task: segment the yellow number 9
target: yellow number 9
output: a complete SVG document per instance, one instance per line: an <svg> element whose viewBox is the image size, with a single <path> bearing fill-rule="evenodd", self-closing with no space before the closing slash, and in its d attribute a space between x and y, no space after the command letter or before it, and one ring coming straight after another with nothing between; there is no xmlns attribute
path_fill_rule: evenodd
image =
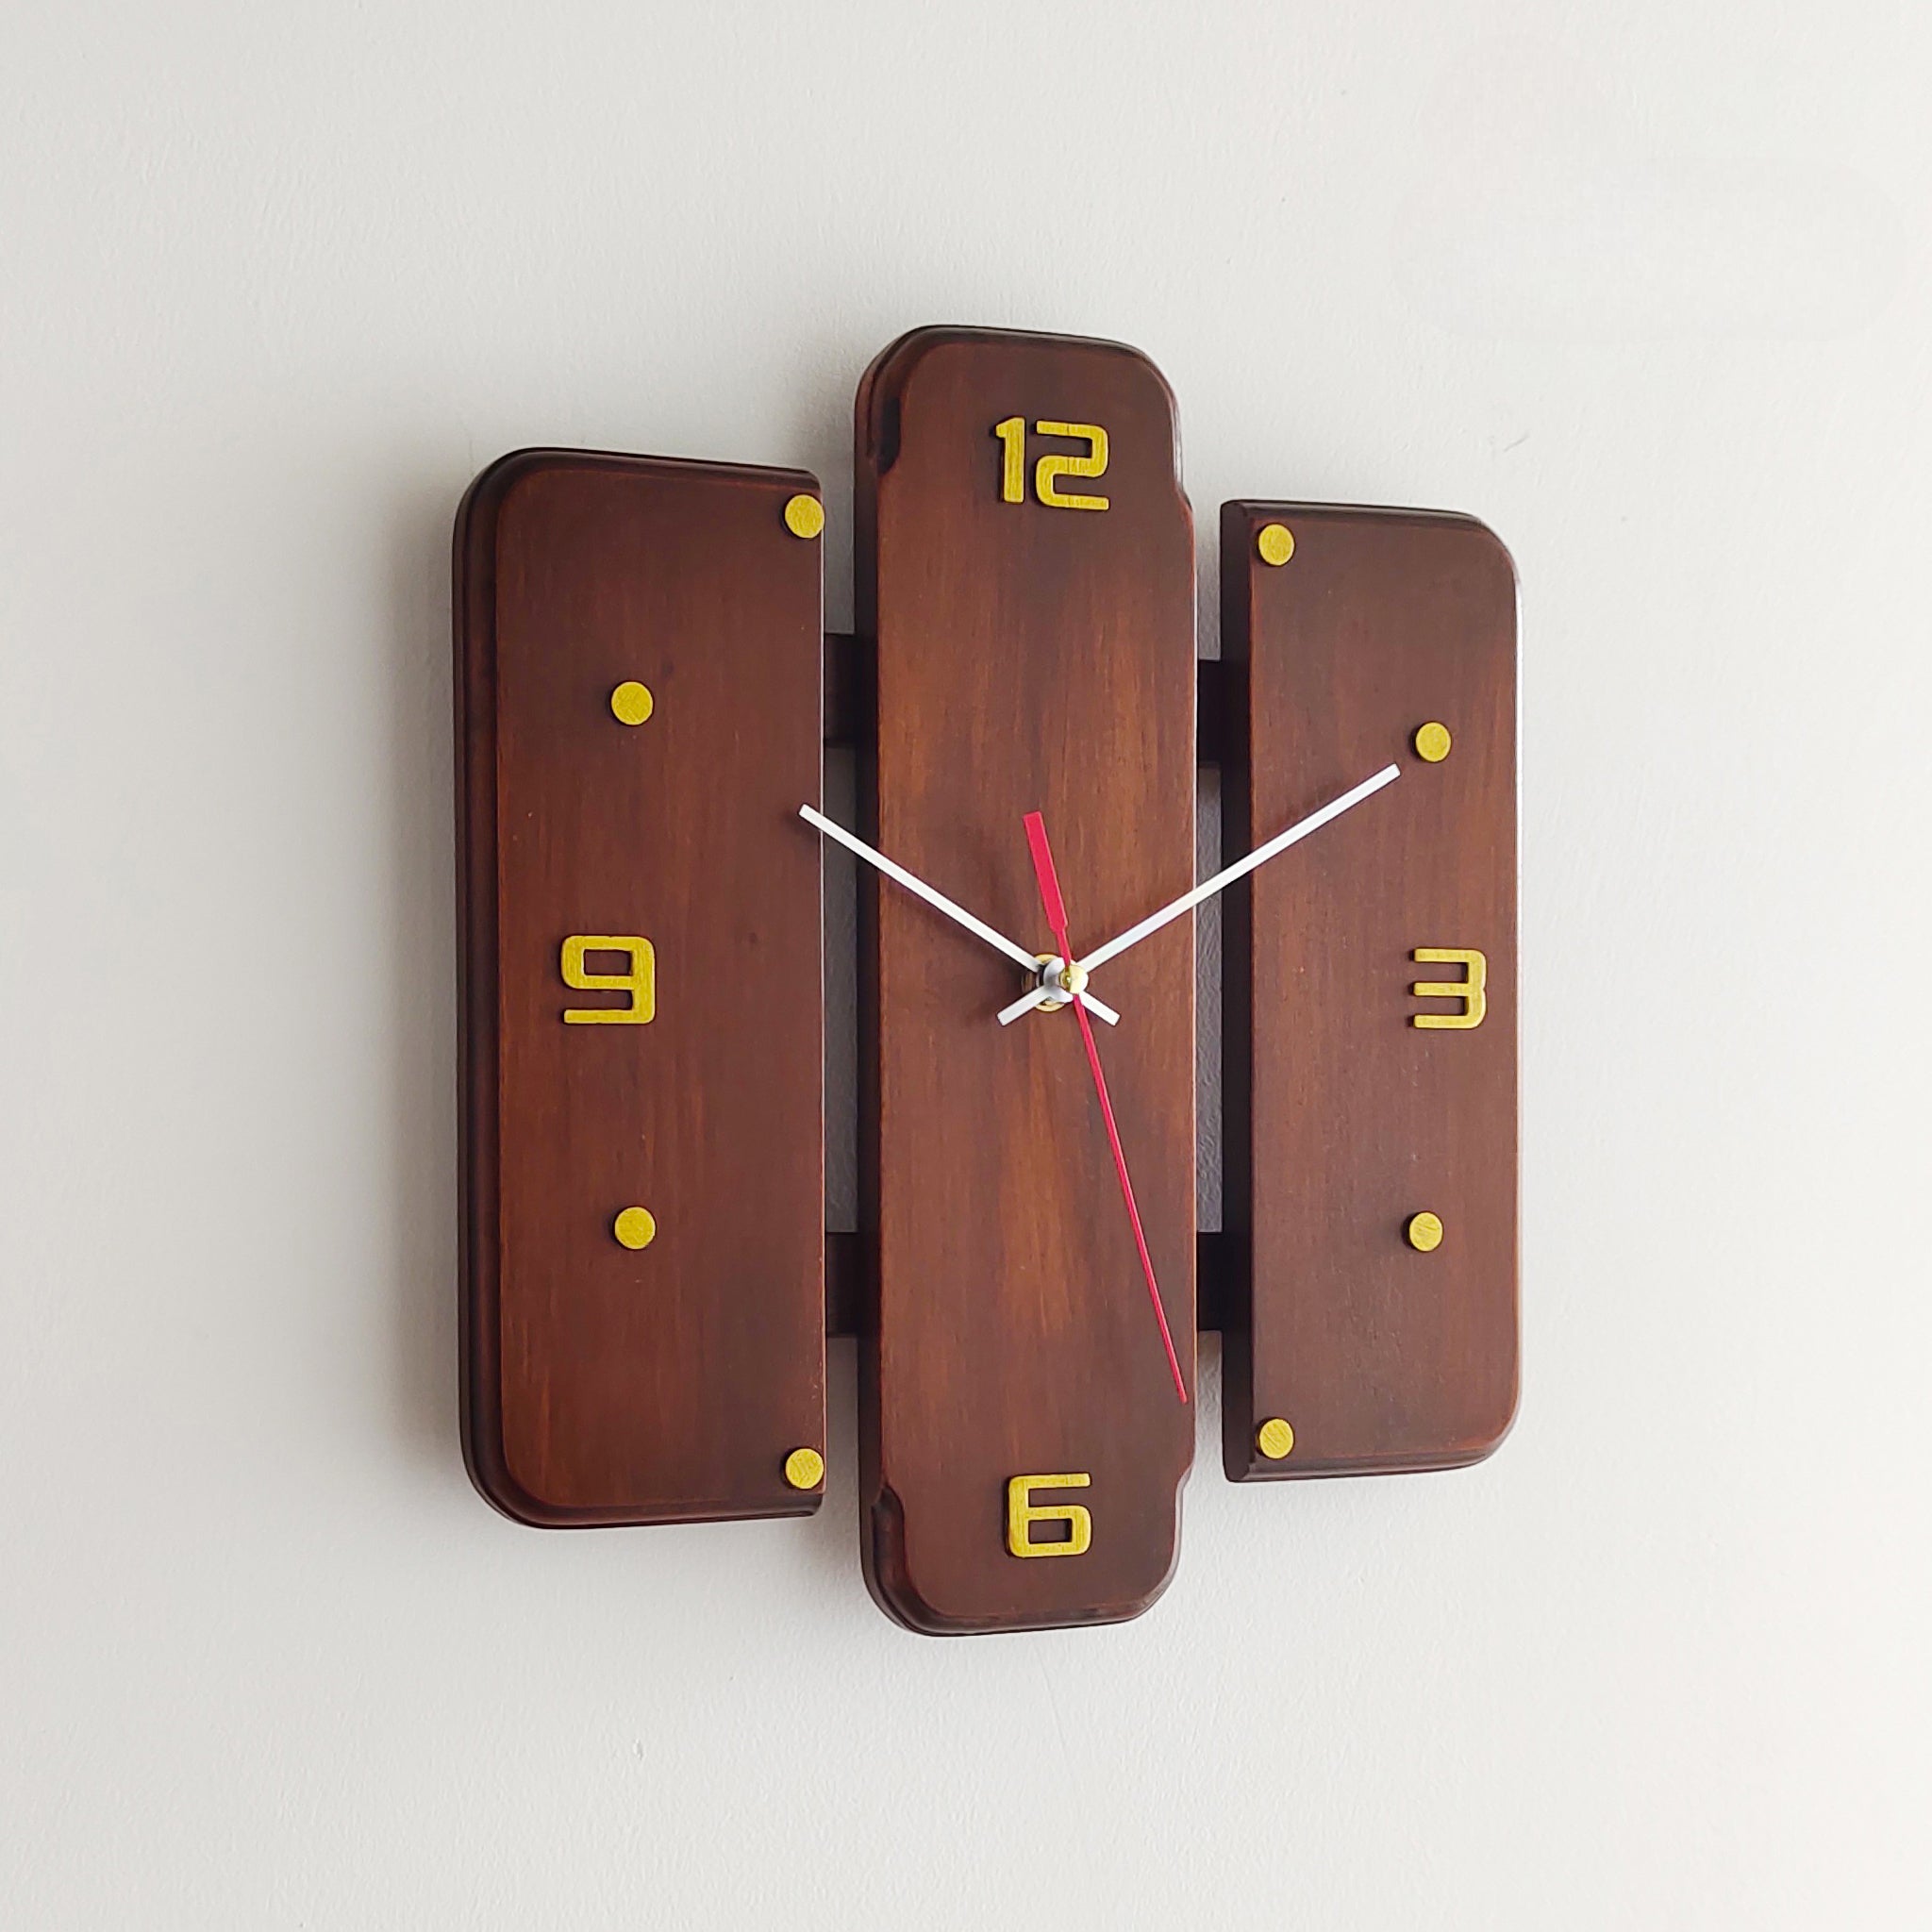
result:
<svg viewBox="0 0 1932 1932"><path fill-rule="evenodd" d="M629 1007L566 1008L561 1015L565 1024L648 1024L655 1016L655 951L650 941L642 937L574 935L565 939L561 950L561 974L566 985L580 991L624 991L630 994ZM592 952L623 954L626 959L626 970L616 974L598 974L586 971L586 955Z"/></svg>
<svg viewBox="0 0 1932 1932"><path fill-rule="evenodd" d="M1055 480L1061 475L1094 479L1106 473L1108 458L1108 432L1100 425L1040 420L1035 425L1037 434L1083 440L1089 444L1089 455L1081 457L1055 454L1041 456L1036 464L1035 484L1037 498L1045 506L1073 509L1106 510L1110 505L1107 496L1058 493Z"/></svg>

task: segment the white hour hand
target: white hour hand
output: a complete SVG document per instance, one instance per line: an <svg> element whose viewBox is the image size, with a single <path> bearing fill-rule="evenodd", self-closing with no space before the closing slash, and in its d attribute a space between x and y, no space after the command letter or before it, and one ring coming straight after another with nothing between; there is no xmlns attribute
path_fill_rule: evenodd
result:
<svg viewBox="0 0 1932 1932"><path fill-rule="evenodd" d="M807 822L1031 974L1037 975L1040 965L1039 957L992 928L938 891L809 806L801 805L800 814ZM1115 1010L1087 992L1077 995L1085 1008L1109 1024L1118 1024L1120 1016ZM1040 998L1049 997L1049 990L1041 990Z"/></svg>

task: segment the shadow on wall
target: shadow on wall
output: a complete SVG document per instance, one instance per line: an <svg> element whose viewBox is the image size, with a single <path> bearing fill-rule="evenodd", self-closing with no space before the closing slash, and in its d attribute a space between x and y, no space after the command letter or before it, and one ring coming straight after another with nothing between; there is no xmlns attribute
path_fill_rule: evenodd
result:
<svg viewBox="0 0 1932 1932"><path fill-rule="evenodd" d="M455 872L450 555L455 510L470 476L444 474L401 491L389 516L387 677L389 826L391 1089L386 1203L397 1291L392 1371L397 1434L408 1460L431 1462L443 1482L469 1490L461 1460L458 1424Z"/></svg>

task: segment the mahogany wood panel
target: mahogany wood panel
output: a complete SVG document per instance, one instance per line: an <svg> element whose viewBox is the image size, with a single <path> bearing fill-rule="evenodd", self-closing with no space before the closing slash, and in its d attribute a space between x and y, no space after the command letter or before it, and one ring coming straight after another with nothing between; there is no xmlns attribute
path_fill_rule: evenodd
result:
<svg viewBox="0 0 1932 1932"><path fill-rule="evenodd" d="M1515 1412L1518 1354L1516 605L1514 569L1499 541L1473 519L1425 512L1233 502L1222 510L1223 644L1236 688L1223 799L1230 858L1394 760L1402 776L1230 891L1224 930L1224 1212L1238 1262L1224 1320L1224 1466L1233 1480L1447 1467L1478 1459L1497 1444ZM1412 984L1459 979L1462 968L1415 963L1415 949L1478 949L1487 958L1487 1016L1473 1031L1417 1028L1413 1016L1460 1012L1461 1001L1412 997ZM1279 1461L1259 1453L1256 1432L1271 1417L1290 1423L1294 1447ZM1292 557L1274 567L1257 554L1257 533L1272 522L1292 531ZM1449 727L1450 754L1434 764L1417 755L1412 734L1432 720ZM1404 1231L1422 1210L1441 1218L1441 1245L1419 1253Z"/></svg>
<svg viewBox="0 0 1932 1932"><path fill-rule="evenodd" d="M869 701L859 641L849 633L827 632L824 639L824 743L828 748L856 749L863 731L859 709ZM1201 766L1219 767L1226 733L1224 664L1218 659L1198 659L1195 666L1197 697L1197 760Z"/></svg>
<svg viewBox="0 0 1932 1932"><path fill-rule="evenodd" d="M828 749L856 749L868 728L859 713L871 701L860 641L848 632L826 632L824 640L824 743ZM826 1234L826 1331L828 1338L850 1338L858 1333L863 1280L859 1235L840 1229ZM1219 659L1196 659L1196 755L1199 767L1219 769L1227 729L1224 665ZM1218 1230L1196 1233L1197 1332L1213 1333L1221 1328L1224 1285L1230 1272L1223 1235Z"/></svg>
<svg viewBox="0 0 1932 1932"><path fill-rule="evenodd" d="M787 1485L787 1454L824 1447L822 873L817 841L795 813L820 794L822 639L820 544L787 529L785 502L818 486L803 473L540 449L505 458L476 479L457 521L456 590L463 1127L463 1378L465 1457L483 1494L516 1518L553 1526L810 1512L821 1495ZM569 936L643 937L656 948L656 1014L648 1024L563 1024L563 1010L628 1006L626 994L570 989L561 974ZM641 725L620 724L610 695L626 679L647 685L656 707ZM633 1205L656 1217L656 1239L635 1251L614 1238L614 1217Z"/></svg>
<svg viewBox="0 0 1932 1932"><path fill-rule="evenodd" d="M839 1230L826 1232L826 1332L828 1339L853 1338L859 1332L866 1277L863 1240L856 1231ZM1219 1331L1222 1326L1225 1287L1233 1273L1226 1239L1220 1230L1196 1233L1196 1330L1200 1335Z"/></svg>
<svg viewBox="0 0 1932 1932"><path fill-rule="evenodd" d="M888 1612L922 1631L957 1632L1112 1621L1144 1609L1172 1574L1195 1414L1177 1399L1151 1311L1073 1013L1037 1012L1002 1030L993 1014L1023 989L1014 965L861 869L861 1187L866 1283L861 1308L861 1535L868 1584ZM856 569L867 717L862 812L883 850L1024 944L1052 950L1021 824L1028 809L1043 811L1078 948L1090 949L1189 888L1193 874L1195 650L1191 514L1178 481L1174 398L1153 365L1123 346L1071 339L928 328L899 340L867 372L857 408ZM1193 934L1185 918L1102 970L1093 988L1124 1016L1099 1042L1169 1318L1191 1391L1194 1322ZM1018 1557L1006 1545L1007 1486L1015 1475L1078 1473L1091 1487L1041 1497L1091 1510L1091 1546L1077 1556ZM1036 430L1041 422L1102 425L1110 444L1105 475L1063 487L1107 496L1106 510L1062 509L1039 501L1034 468L1042 453L1078 454L1081 441ZM1024 501L1003 500L1000 421L1026 424Z"/></svg>

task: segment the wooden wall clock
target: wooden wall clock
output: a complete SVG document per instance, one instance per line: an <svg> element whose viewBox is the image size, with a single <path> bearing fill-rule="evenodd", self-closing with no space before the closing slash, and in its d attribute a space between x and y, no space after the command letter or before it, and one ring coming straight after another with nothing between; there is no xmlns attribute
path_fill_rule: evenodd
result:
<svg viewBox="0 0 1932 1932"><path fill-rule="evenodd" d="M1243 500L1222 508L1223 658L1196 663L1193 518L1181 483L1174 397L1144 356L1103 341L930 327L899 339L864 374L856 407L856 638L823 634L819 487L805 473L557 450L520 451L482 473L459 509L455 544L461 1008L463 1438L476 1486L514 1518L552 1527L809 1513L824 1496L825 1333L859 1337L861 1557L871 1592L903 1624L939 1634L1108 1623L1144 1610L1172 1575L1194 1430L1196 1332L1224 1333L1224 1471L1233 1481L1442 1468L1481 1458L1508 1428L1517 1388L1516 594L1507 553L1479 523L1454 515ZM861 1228L856 1239L824 1231L823 840L859 855ZM1195 906L1222 897L1225 1230L1195 1229ZM1197 765L1222 766L1224 870L1195 881L1194 803ZM841 826L819 810L823 746L857 746L859 823Z"/></svg>

